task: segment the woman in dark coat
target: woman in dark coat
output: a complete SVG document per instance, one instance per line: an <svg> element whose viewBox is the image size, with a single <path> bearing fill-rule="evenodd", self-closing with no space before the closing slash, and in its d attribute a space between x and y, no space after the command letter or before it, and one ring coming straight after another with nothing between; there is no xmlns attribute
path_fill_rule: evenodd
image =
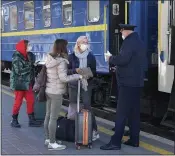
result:
<svg viewBox="0 0 175 156"><path fill-rule="evenodd" d="M69 56L68 74L74 74L78 73L81 74L81 69L83 68L90 67L91 70L94 76L96 73L96 61L94 56L90 51L88 40L86 36L80 36L77 40L76 44L74 48L74 53L73 53L70 55ZM77 108L77 86L78 86L77 82L73 82L69 83L69 98L70 102L68 110L68 118L73 119L74 119ZM91 105L92 87L92 78L88 79L87 77L88 80L86 81L88 82L87 91L85 90L81 87L81 94L83 102L83 106L86 108L91 109ZM99 138L99 134L97 132L97 126L94 114L92 123L93 129L93 141L94 141Z"/></svg>
<svg viewBox="0 0 175 156"><path fill-rule="evenodd" d="M11 126L20 128L21 127L19 123L18 122L18 116L21 106L23 102L23 98L27 99L26 100L27 106L27 113L29 117L29 126L34 127L42 126L41 125L41 123L35 120L34 113L34 95L32 90L32 86L34 82L34 70L35 56L33 53L29 52L31 50L31 46L28 43L30 42L26 40L22 40L16 44L16 51L13 55L12 60L12 69L10 77L10 86L13 91L14 89L15 99L13 107L12 116Z"/></svg>

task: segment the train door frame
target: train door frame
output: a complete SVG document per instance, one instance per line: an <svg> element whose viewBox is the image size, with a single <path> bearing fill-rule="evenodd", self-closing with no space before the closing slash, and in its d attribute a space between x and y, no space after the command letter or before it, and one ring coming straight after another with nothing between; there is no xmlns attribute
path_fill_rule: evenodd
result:
<svg viewBox="0 0 175 156"><path fill-rule="evenodd" d="M168 8L167 6L168 12L168 24L167 37L168 41L167 43L168 45L167 49L168 53L167 60L167 66L175 66L175 51L174 53L175 47L175 0L171 0L169 1L168 2ZM166 112L160 124L171 128L175 128L175 119L174 115L175 111L175 80L174 78L170 94L170 98L168 107ZM174 69L174 74L171 76L175 78L175 67L173 67Z"/></svg>
<svg viewBox="0 0 175 156"><path fill-rule="evenodd" d="M170 7L169 12L169 45L168 52L169 50L168 57L168 64L173 65L175 66L175 54L174 49L175 51L174 47L175 43L174 35L175 37L175 0L170 0L169 3Z"/></svg>
<svg viewBox="0 0 175 156"><path fill-rule="evenodd" d="M175 26L175 10L174 12L175 8L174 9L175 5L175 0L171 0L167 3L169 3L168 6L169 7L168 10L169 10L168 15L168 29L167 33L168 39L168 64L170 65L172 64L171 61L172 63L171 58L173 41L175 41L171 38L173 38L172 33L174 33L174 27L172 26Z"/></svg>
<svg viewBox="0 0 175 156"><path fill-rule="evenodd" d="M123 39L122 41L121 35L119 30L119 26L118 24L122 23L126 23L128 20L128 7L125 7L128 5L126 1L120 0L110 0L109 3L109 42L109 50L112 55L118 55L119 53L120 47L122 43ZM110 101L112 101L116 103L117 105L117 99L118 93L117 88L118 88L117 84L116 75L116 70L115 66L110 64L109 66L110 76L111 74L110 95Z"/></svg>
<svg viewBox="0 0 175 156"><path fill-rule="evenodd" d="M116 29L120 29L119 28L118 24L123 23L125 23L126 20L125 19L126 15L125 17L125 1L121 0L110 0L109 3L109 42L110 40L109 47L109 51L114 55L116 55L117 54L115 50L116 46L115 48L115 42L116 44L114 37L115 39L115 35ZM119 44L121 45L122 40L121 36L120 39ZM115 7L117 8L114 8Z"/></svg>

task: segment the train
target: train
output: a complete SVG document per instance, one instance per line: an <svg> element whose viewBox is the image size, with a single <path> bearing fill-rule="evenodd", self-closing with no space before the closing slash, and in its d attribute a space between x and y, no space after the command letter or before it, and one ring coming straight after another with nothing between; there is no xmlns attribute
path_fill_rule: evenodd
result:
<svg viewBox="0 0 175 156"><path fill-rule="evenodd" d="M94 80L94 87L93 91L92 104L97 107L115 107L114 103L117 99L115 74L110 70L111 68L105 60L103 55L108 51L114 55L118 55L122 40L118 24L123 23L136 25L136 31L144 42L147 49L148 69L145 75L145 85L143 93L141 112L151 116L163 119L168 109L168 102L174 76L173 71L173 65L171 65L165 60L170 60L170 54L172 50L169 46L175 44L174 41L169 39L172 36L170 31L167 39L167 30L169 30L170 25L174 25L174 14L175 16L174 6L175 0L164 1L152 0L147 1L132 0L128 1L124 0L94 0L96 1L88 0L79 1L65 0L61 0L53 1L49 0L39 1L7 1L3 0L1 8L1 51L1 71L3 72L10 73L11 65L12 55L15 50L15 46L18 41L22 39L26 39L29 40L32 46L32 51L36 56L36 61L40 61L42 67L46 54L51 51L54 41L58 38L65 38L68 42L68 50L71 54L77 38L81 35L86 35L90 42L90 47L97 61L97 74Z"/></svg>

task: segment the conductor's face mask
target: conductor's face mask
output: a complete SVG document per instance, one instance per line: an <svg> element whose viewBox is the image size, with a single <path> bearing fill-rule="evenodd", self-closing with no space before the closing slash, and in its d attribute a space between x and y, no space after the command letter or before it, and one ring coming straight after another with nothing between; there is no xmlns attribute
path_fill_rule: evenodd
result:
<svg viewBox="0 0 175 156"><path fill-rule="evenodd" d="M122 39L124 40L125 39L124 30L123 28L121 31L120 31L122 35Z"/></svg>

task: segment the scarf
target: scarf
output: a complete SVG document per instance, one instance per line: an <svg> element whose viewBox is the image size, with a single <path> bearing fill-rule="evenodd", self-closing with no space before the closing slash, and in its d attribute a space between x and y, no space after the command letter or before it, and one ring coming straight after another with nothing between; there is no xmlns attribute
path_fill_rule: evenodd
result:
<svg viewBox="0 0 175 156"><path fill-rule="evenodd" d="M75 52L75 56L79 59L79 68L86 68L87 66L87 57L89 53L89 50L84 51L83 53Z"/></svg>

